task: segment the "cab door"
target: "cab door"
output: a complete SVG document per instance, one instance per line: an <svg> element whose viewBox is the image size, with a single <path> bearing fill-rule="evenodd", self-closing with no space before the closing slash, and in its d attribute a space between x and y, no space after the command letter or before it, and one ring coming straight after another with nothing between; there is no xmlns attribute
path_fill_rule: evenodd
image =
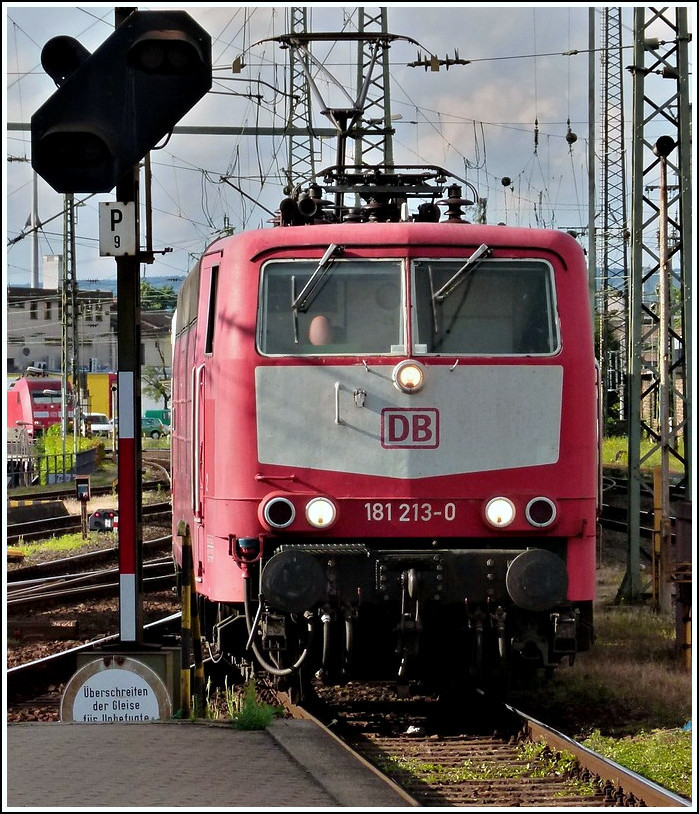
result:
<svg viewBox="0 0 699 814"><path fill-rule="evenodd" d="M207 455L207 449L215 445L215 438L208 434L214 432L214 421L207 418L214 409L215 394L210 379L211 360L214 350L214 337L217 315L218 275L221 257L220 251L204 256L202 261L200 283L200 296L197 323L197 363L192 369L192 413L191 456L192 508L196 530L193 553L195 580L201 582L204 574L206 559L206 538L213 536L213 530L207 526L206 507L207 496L214 491L213 473Z"/></svg>

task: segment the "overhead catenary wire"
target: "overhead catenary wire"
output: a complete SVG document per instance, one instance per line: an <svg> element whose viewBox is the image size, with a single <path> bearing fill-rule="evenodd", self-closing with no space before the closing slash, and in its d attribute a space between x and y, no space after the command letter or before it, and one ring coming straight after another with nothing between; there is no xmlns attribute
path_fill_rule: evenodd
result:
<svg viewBox="0 0 699 814"><path fill-rule="evenodd" d="M238 193L226 195L218 184L216 203L211 199L204 187L221 174L206 161L199 169L200 195L183 198L180 190L184 188L180 167L184 162L177 144L172 142L164 152L169 155L177 192L176 218L188 222L204 242L216 228L221 229L224 215L238 228L248 226L265 210L251 204L256 192L262 191L268 199L278 184L282 188L283 141L265 137L246 147L249 136L239 136L236 144L254 155L255 173L250 172L240 165L237 185L251 196L247 199ZM483 119L454 116L454 111L439 109L433 115L423 106L415 106L422 111L419 128L422 132L427 127L440 134L444 155L457 155L459 161L465 168L473 164L478 165L478 186L484 196L493 197L500 189L500 178L505 168L511 177L517 177L517 168L493 167L490 149L485 153L486 140L490 148L493 127L519 129L521 123L489 122ZM230 67L232 52L238 53L241 40L249 55L250 25L264 19L268 26L267 34L277 31L283 10L275 10L268 19L260 8L243 10L235 8L228 15L220 15L221 25L211 38L217 47L215 63L217 75ZM577 48L569 40L562 49L542 49L539 54L538 41L534 49L495 55L469 54L471 66L509 60L565 59L569 66L576 55L587 53L585 48ZM248 71L252 74L270 66L279 71L280 55L277 48L270 56L266 46L255 51L253 60L248 60ZM265 108L275 117L281 110L270 109L275 97L264 94L263 102L248 98L247 105L252 104L255 111L248 107L247 112L258 122ZM451 121L465 120L470 122L473 135L466 147L452 137ZM91 16L90 25L81 30L86 31L96 24L103 24L105 31L113 29L110 12L100 17ZM397 52L392 62L391 81L395 84L398 69L407 64ZM343 9L341 27L346 29L353 24L354 17L350 11ZM520 194L520 205L525 208L533 206L537 196ZM197 238L167 242L172 245L191 248ZM168 208L155 203L154 210L168 215ZM161 183L161 191L174 188L171 182ZM231 84L218 75L217 82L222 86ZM341 55L334 52L331 58L341 64ZM552 128L540 122L541 133ZM578 205L578 194L568 207ZM405 139L396 139L398 145L406 146ZM257 80L248 78L252 90ZM8 88L14 84L15 78L11 76ZM478 155L482 144L483 150L482 160ZM555 133L551 133L551 139L560 137ZM34 70L38 73L42 72L38 65ZM164 262L164 258L157 258L158 263ZM271 158L266 160L268 149ZM429 123L431 119L438 127ZM34 43L38 50L40 43Z"/></svg>

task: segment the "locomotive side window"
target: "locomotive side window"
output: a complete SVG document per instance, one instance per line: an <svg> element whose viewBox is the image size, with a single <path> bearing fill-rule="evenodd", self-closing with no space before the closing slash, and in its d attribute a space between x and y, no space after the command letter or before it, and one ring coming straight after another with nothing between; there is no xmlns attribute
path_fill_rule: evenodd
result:
<svg viewBox="0 0 699 814"><path fill-rule="evenodd" d="M424 352L438 354L501 355L552 354L559 348L555 303L550 265L542 262L486 260L464 274L460 282L443 296L439 293L463 264L461 260L423 261L414 262L414 282L413 303L415 311L415 342Z"/></svg>
<svg viewBox="0 0 699 814"><path fill-rule="evenodd" d="M39 404L61 404L61 396L60 392L49 393L32 391L31 396L32 403Z"/></svg>
<svg viewBox="0 0 699 814"><path fill-rule="evenodd" d="M213 352L214 331L215 323L216 307L218 283L218 278L219 266L213 266L211 270L211 280L208 305L207 326L205 346L205 353L210 354Z"/></svg>
<svg viewBox="0 0 699 814"><path fill-rule="evenodd" d="M385 354L404 348L402 276L400 263L396 261L337 260L332 262L302 306L294 308L294 303L312 278L318 266L317 261L271 262L263 270L258 326L258 348L264 354L314 355L368 353ZM329 330L323 332L323 343L319 344L310 324L322 316Z"/></svg>

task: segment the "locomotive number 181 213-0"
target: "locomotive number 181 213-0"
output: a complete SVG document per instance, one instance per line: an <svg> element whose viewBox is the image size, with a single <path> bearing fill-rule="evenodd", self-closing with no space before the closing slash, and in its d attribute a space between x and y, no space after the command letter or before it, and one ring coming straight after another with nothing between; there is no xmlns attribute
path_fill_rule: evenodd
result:
<svg viewBox="0 0 699 814"><path fill-rule="evenodd" d="M448 521L454 521L456 516L456 505L450 501L440 507L428 502L365 502L364 506L367 522L391 522L395 520L399 522L426 522L436 519L442 519Z"/></svg>

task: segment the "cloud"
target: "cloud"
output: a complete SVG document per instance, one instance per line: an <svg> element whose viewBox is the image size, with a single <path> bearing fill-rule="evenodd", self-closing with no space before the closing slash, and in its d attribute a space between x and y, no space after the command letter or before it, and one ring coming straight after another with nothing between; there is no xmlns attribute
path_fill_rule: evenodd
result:
<svg viewBox="0 0 699 814"><path fill-rule="evenodd" d="M588 104L587 50L589 9L581 6L498 4L388 5L388 32L412 38L441 60L458 55L472 62L434 72L411 66L421 49L407 42L397 41L390 46L390 111L403 117L394 122L396 162L441 164L477 185L480 196L487 198L490 219L530 223L537 207L555 205L567 224L586 222L585 168ZM272 40L289 30L288 6L167 5L186 9L213 37L214 87L179 124L245 128L245 134L187 136L175 133L164 146L152 151L154 248L173 248L145 270L148 275L183 275L213 236L229 224L236 230L265 226L284 195L289 145L281 136L254 135L259 128L281 127L289 116L289 51ZM76 37L92 52L114 31L114 7L29 4L2 4L5 21L6 120L27 123L33 113L56 89L41 67L41 48L50 37L62 34ZM29 132L6 132L7 169L5 201L7 240L20 235L32 207L32 175ZM97 203L114 197L97 195L80 208L76 227L78 279L115 277L114 261L98 255ZM356 81L356 50L342 43L319 43L312 48L330 74L341 79L352 98ZM357 10L325 3L306 7L312 32L352 30L357 26ZM15 242L7 254L8 280L15 285L30 280L31 240ZM38 180L40 218L45 222L62 210L62 197ZM62 219L58 217L45 226L41 239L41 254L62 252ZM316 168L335 163L335 138L315 143ZM343 97L320 70L315 71L320 93ZM572 150L565 140L568 117L579 137ZM232 62L242 54L246 66L241 74L232 74ZM505 174L513 178L513 188L504 191L500 180ZM331 126L315 109L314 126ZM539 120L538 141L535 145L535 119ZM562 56L570 50L581 52L576 56Z"/></svg>

